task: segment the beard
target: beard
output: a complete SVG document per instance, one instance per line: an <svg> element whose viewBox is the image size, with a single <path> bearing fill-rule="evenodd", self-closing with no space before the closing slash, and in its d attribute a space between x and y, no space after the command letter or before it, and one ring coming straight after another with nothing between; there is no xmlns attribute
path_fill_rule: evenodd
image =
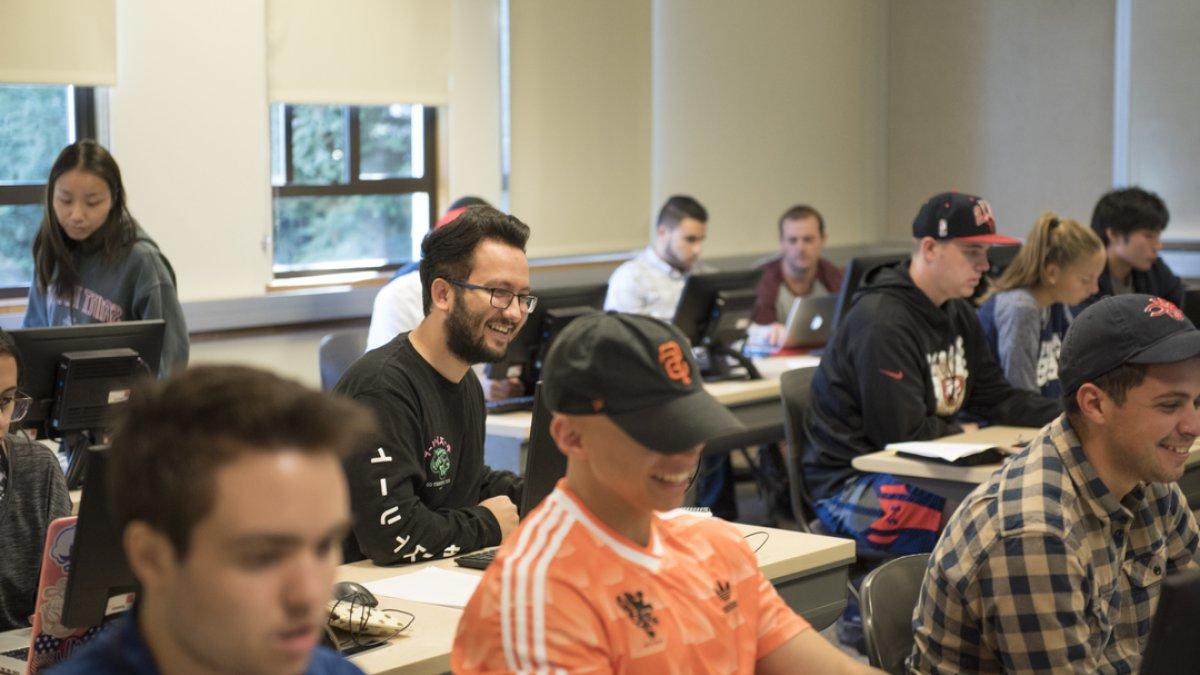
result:
<svg viewBox="0 0 1200 675"><path fill-rule="evenodd" d="M493 350L487 344L483 335L488 317L472 315L461 300L456 296L453 307L446 320L447 342L448 349L459 358L468 364L497 362L503 359L507 350ZM507 323L502 318L496 321Z"/></svg>

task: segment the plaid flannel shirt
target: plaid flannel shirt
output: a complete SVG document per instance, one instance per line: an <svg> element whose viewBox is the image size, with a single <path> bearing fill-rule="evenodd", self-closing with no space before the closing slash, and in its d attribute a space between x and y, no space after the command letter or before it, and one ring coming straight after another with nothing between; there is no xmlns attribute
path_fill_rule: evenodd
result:
<svg viewBox="0 0 1200 675"><path fill-rule="evenodd" d="M1080 443L1064 415L1046 426L1025 451L1011 459L966 499L951 519L930 560L913 620L915 644L909 667L920 673L1016 672L1131 673L1138 669L1164 574L1196 565L1197 525L1177 484L1140 484L1120 501L1106 488L1083 453Z"/></svg>

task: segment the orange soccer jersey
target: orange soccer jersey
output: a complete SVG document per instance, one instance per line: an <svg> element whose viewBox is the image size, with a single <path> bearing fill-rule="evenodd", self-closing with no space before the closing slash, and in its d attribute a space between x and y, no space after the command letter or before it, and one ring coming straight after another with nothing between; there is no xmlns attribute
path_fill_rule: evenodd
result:
<svg viewBox="0 0 1200 675"><path fill-rule="evenodd" d="M728 673L753 671L755 662L810 626L788 608L758 568L755 556L736 529L720 520L685 514L658 514L653 521L649 547L637 546L596 519L561 480L557 488L519 527L500 550L466 608L458 629L451 658L454 673L558 672L675 673Z"/></svg>

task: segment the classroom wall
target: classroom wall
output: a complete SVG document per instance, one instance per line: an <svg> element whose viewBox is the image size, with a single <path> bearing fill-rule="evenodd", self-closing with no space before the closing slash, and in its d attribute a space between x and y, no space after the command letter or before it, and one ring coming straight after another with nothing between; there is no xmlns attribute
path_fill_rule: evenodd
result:
<svg viewBox="0 0 1200 675"><path fill-rule="evenodd" d="M531 226L530 256L545 257L630 250L644 245L650 208L651 72L650 0L510 0L511 47L512 133L511 212Z"/></svg>
<svg viewBox="0 0 1200 675"><path fill-rule="evenodd" d="M1197 159L1200 155L1200 126L1197 122L1197 112L1200 108L1200 79L1197 75L1200 51L1200 4L1192 0L1156 0L1152 2L1131 2L1130 99L1130 151L1129 180L1160 193L1167 204L1172 216L1165 238L1195 240L1200 238L1200 173L1197 169Z"/></svg>
<svg viewBox="0 0 1200 675"><path fill-rule="evenodd" d="M953 189L980 194L994 205L1000 231L1023 238L1039 213L1047 209L1088 222L1094 202L1110 185L1112 161L1113 60L1114 3L1110 0L1006 0L1002 2L982 0L910 0L892 5L888 14L887 183L887 237L911 237L911 223L921 203L937 192Z"/></svg>
<svg viewBox="0 0 1200 675"><path fill-rule="evenodd" d="M706 257L778 249L777 218L787 207L803 201L815 205L826 217L832 246L878 241L885 200L886 99L887 3L880 0L762 0L752 3L733 3L720 0L655 0L653 20L653 119L651 188L655 209L671 194L686 191L708 207L710 218Z"/></svg>

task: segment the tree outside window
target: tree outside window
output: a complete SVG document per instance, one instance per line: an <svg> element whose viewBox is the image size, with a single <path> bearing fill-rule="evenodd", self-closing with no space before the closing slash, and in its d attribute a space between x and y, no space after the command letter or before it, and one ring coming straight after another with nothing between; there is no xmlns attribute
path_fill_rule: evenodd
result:
<svg viewBox="0 0 1200 675"><path fill-rule="evenodd" d="M274 228L273 267L276 277L297 276L322 272L393 268L414 258L421 238L430 226L435 191L434 110L416 105L362 106L274 104L271 109L271 137Z"/></svg>
<svg viewBox="0 0 1200 675"><path fill-rule="evenodd" d="M64 147L78 138L95 138L94 92L91 88L51 85L0 85L0 296L12 297L24 294L33 276L32 241L41 219L46 181L53 161Z"/></svg>

